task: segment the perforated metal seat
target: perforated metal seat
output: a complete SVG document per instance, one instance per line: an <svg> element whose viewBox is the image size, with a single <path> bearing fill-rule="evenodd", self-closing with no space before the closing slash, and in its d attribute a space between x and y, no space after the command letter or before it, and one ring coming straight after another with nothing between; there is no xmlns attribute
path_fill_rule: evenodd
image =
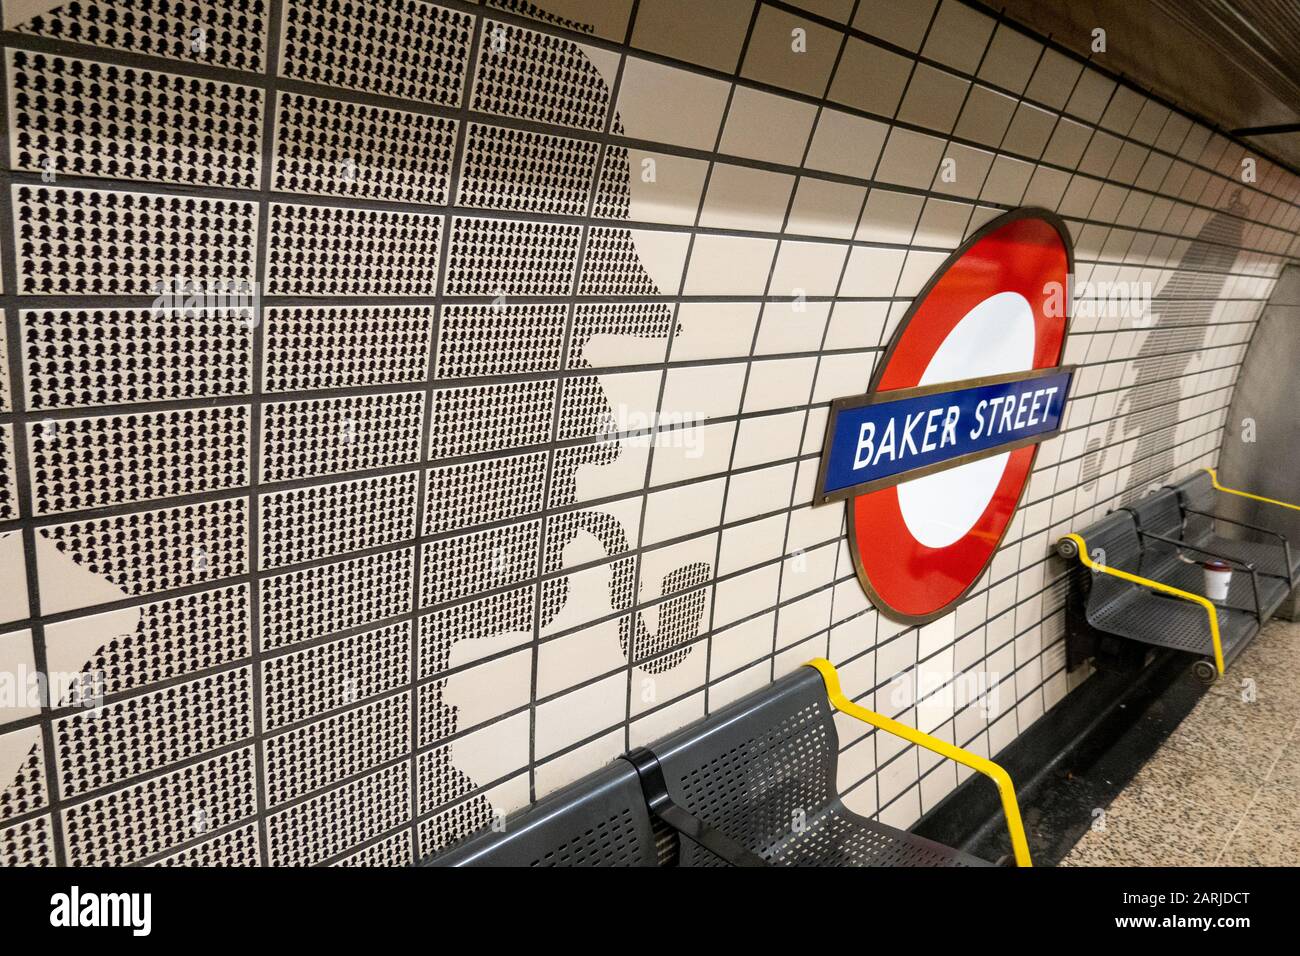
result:
<svg viewBox="0 0 1300 956"><path fill-rule="evenodd" d="M1204 594L1204 573L1200 564L1172 558L1153 576L1180 589L1199 594ZM1228 595L1221 606L1253 616L1256 610L1254 587L1250 574L1238 568L1231 578ZM1288 592L1286 581L1261 574L1258 580L1260 613L1266 619L1281 605ZM1234 561L1247 562L1233 556Z"/></svg>
<svg viewBox="0 0 1300 956"><path fill-rule="evenodd" d="M840 709L878 726L994 778L1001 793L1018 865L1030 866L1029 852L1009 776L993 763L859 708L842 694L833 666L819 660L649 747L639 749L508 819L503 827L486 830L424 864L438 866L764 866L987 866L991 864L916 835L861 817L844 807L835 787L839 745L830 700Z"/></svg>
<svg viewBox="0 0 1300 956"><path fill-rule="evenodd" d="M1212 658L1214 651L1206 606L1183 598L1161 594L1147 587L1102 572L1083 576L1086 595L1082 604L1087 624L1098 632ZM1111 568L1199 594L1203 592L1203 582L1190 587L1185 566L1200 574L1198 567L1184 564L1176 557L1176 547L1143 548L1134 513L1125 509L1111 513L1082 533L1093 561ZM1251 599L1249 612L1223 606L1215 607L1225 667L1260 630ZM1249 575L1242 571L1239 576L1249 585Z"/></svg>
<svg viewBox="0 0 1300 956"><path fill-rule="evenodd" d="M704 823L772 864L835 866L984 866L990 864L948 847L856 815L842 804L836 786L838 739L822 676L811 667L801 667L794 673L650 747L659 761L671 800ZM680 866L724 866L718 857L685 837L681 840Z"/></svg>
<svg viewBox="0 0 1300 956"><path fill-rule="evenodd" d="M1204 575L1200 562L1211 557L1224 557L1241 565L1253 565L1259 573L1255 578L1244 568L1237 568L1231 579L1228 595L1223 607L1252 614L1259 613L1265 620L1283 602L1289 590L1286 580L1268 574L1254 559L1243 555L1253 552L1259 556L1271 559L1264 546L1243 542L1226 542L1247 547L1226 548L1210 534L1193 539L1184 534L1184 517L1177 493L1172 489L1163 489L1147 496L1128 509L1133 515L1140 533L1146 532L1142 539L1141 574L1196 594L1204 594ZM1169 541L1185 542L1181 547ZM1275 547L1279 555L1283 549Z"/></svg>
<svg viewBox="0 0 1300 956"><path fill-rule="evenodd" d="M486 830L425 864L453 867L472 866L527 867L573 866L658 866L655 837L637 773L628 762L620 759L507 819L500 831Z"/></svg>
<svg viewBox="0 0 1300 956"><path fill-rule="evenodd" d="M1100 606L1088 605L1088 621L1098 630L1150 644L1210 657L1214 654L1205 611L1202 606L1175 598L1148 594L1109 602ZM1253 614L1219 607L1217 613L1225 664L1231 661L1257 631L1258 625Z"/></svg>
<svg viewBox="0 0 1300 956"><path fill-rule="evenodd" d="M1287 548L1283 545L1281 536L1244 526L1237 526L1242 534L1252 534L1264 540L1248 540L1238 537L1228 537L1218 532L1215 518L1218 493L1208 472L1200 471L1178 483L1172 489L1177 496L1184 519L1184 533L1187 539L1202 546L1218 550L1236 560L1254 564L1261 574L1292 580L1300 578L1300 550L1292 546L1288 569Z"/></svg>

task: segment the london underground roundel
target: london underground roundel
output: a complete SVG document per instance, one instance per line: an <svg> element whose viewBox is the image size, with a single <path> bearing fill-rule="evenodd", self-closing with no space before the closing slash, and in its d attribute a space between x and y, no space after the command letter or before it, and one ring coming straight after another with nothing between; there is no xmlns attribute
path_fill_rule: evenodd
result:
<svg viewBox="0 0 1300 956"><path fill-rule="evenodd" d="M861 585L876 606L892 618L917 623L941 616L976 584L1005 534L1028 482L1038 443L1059 433L1073 372L1060 366L1067 332L1072 249L1064 222L1046 210L1020 209L990 221L948 258L907 311L866 393L833 402L817 488L818 503L846 500L849 543Z"/></svg>

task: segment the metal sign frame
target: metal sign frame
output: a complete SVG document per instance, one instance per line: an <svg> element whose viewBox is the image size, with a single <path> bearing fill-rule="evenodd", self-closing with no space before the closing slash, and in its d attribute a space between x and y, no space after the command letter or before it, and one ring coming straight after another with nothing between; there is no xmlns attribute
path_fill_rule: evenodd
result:
<svg viewBox="0 0 1300 956"><path fill-rule="evenodd" d="M900 389L838 399L832 402L823 441L823 452L817 476L814 505L827 504L895 485L1042 442L1061 434L1064 425L1065 411L1077 366L1068 365L1030 371L1008 373L905 389ZM990 385L1030 381L1062 374L1070 375L1069 386L1062 398L1062 407L1057 428L942 461L910 469L900 473L828 492L823 491L830 461L831 445L839 415L843 411L867 406Z"/></svg>

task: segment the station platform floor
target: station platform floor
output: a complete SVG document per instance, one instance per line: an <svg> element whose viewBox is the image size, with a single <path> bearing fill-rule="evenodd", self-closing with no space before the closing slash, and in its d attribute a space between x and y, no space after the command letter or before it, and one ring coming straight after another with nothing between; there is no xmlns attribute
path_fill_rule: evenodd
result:
<svg viewBox="0 0 1300 956"><path fill-rule="evenodd" d="M1092 825L1059 863L1068 866L1300 866L1300 623L1274 621L1201 699L1108 807L1092 810Z"/></svg>

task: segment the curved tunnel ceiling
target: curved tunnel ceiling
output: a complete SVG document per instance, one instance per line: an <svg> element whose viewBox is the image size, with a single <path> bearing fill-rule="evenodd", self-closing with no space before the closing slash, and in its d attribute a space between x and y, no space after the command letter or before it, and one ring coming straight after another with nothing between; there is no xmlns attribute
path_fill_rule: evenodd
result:
<svg viewBox="0 0 1300 956"><path fill-rule="evenodd" d="M1235 133L1272 157L1300 170L1300 4L1292 0L1074 0L1001 0L985 6L1050 38L1186 110L1206 118L1223 131ZM1092 30L1097 27L1106 29L1107 49L1103 55L1091 52Z"/></svg>

